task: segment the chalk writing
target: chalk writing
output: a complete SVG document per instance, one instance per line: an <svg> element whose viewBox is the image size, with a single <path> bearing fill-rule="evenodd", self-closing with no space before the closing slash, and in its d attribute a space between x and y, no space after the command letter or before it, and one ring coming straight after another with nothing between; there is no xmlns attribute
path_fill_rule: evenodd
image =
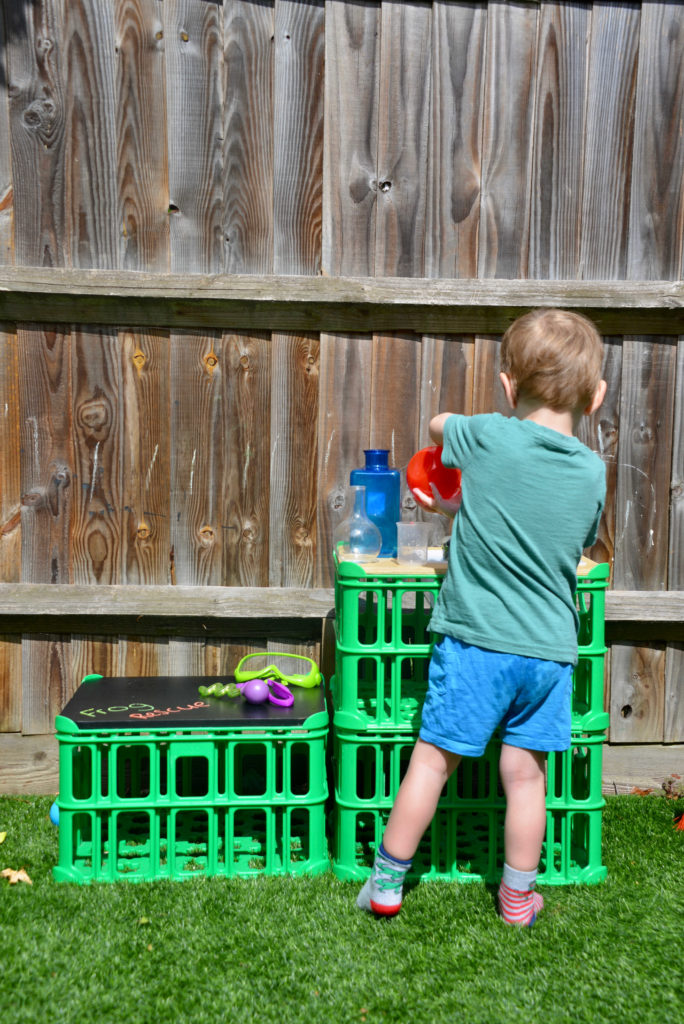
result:
<svg viewBox="0 0 684 1024"><path fill-rule="evenodd" d="M153 705L146 703L134 702L127 705L115 706L111 706L104 708L87 708L78 712L79 715L91 718L101 715L106 715L112 713L119 713L128 711L134 708L140 711L149 711L153 710Z"/></svg>
<svg viewBox="0 0 684 1024"><path fill-rule="evenodd" d="M160 709L156 709L152 708L144 713L133 713L129 714L129 718L138 719L148 719L186 711L190 711L200 708L209 708L211 705L203 701L198 701L194 703L186 706L178 706L174 708Z"/></svg>

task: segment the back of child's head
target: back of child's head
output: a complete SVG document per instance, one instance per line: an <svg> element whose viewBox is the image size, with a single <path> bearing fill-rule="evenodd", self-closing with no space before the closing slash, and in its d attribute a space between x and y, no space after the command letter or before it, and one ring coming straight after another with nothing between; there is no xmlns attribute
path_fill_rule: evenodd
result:
<svg viewBox="0 0 684 1024"><path fill-rule="evenodd" d="M518 318L503 335L500 358L501 369L512 381L516 398L537 401L541 404L559 410L583 409L590 404L600 382L603 356L603 343L595 325L581 314L557 309L537 309Z"/></svg>

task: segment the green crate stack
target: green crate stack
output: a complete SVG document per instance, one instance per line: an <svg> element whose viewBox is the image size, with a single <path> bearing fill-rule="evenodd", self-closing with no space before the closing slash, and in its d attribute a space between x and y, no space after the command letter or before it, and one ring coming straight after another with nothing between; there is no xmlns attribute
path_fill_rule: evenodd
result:
<svg viewBox="0 0 684 1024"><path fill-rule="evenodd" d="M119 880L146 881L220 875L224 877L316 873L329 869L325 809L328 792L325 766L328 715L321 711L293 730L261 724L253 729L223 727L198 730L147 727L145 732L80 729L67 717L57 716L60 782L59 862L54 869L55 880L82 883Z"/></svg>
<svg viewBox="0 0 684 1024"><path fill-rule="evenodd" d="M413 570L410 576L382 570L381 563L364 566L345 561L336 566L336 670L331 685L333 709L333 759L335 788L334 869L339 878L360 880L366 878L415 740L426 688L431 641L428 625L442 576L433 569ZM606 873L601 861L602 747L609 718L603 707L603 667L605 652L605 592L608 582L608 565L589 565L578 578L579 660L573 682L572 743L569 751L549 755L547 766L547 829L538 881L547 884L589 883L602 881ZM414 859L413 876L425 879L498 881L502 869L504 798L498 777L499 742L494 739L481 759L466 759L446 786L433 821Z"/></svg>

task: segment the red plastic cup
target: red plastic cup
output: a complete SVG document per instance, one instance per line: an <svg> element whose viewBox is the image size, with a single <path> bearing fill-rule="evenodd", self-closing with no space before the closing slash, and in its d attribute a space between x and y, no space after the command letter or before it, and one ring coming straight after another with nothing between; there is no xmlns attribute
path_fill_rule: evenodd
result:
<svg viewBox="0 0 684 1024"><path fill-rule="evenodd" d="M448 501L458 498L461 490L461 471L457 468L448 468L443 465L441 457L442 446L433 445L420 450L410 460L407 469L407 483L417 502L427 508L415 492L418 489L428 496L432 496L431 484L435 485L442 498Z"/></svg>

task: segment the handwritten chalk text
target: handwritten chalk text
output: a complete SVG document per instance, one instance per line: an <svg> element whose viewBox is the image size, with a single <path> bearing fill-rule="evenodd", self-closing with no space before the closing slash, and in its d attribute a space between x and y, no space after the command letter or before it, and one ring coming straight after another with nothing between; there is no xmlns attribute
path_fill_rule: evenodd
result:
<svg viewBox="0 0 684 1024"><path fill-rule="evenodd" d="M119 713L129 711L134 708L140 711L148 711L153 710L154 706L147 703L135 702L128 705L116 706L112 706L104 708L87 708L78 712L79 715L91 718L101 715L106 715L112 713Z"/></svg>
<svg viewBox="0 0 684 1024"><path fill-rule="evenodd" d="M144 713L131 713L128 718L139 719L149 719L181 712L194 710L200 708L209 708L211 705L203 701L198 701L194 703L186 706L178 706L174 708L160 709L152 709Z"/></svg>

